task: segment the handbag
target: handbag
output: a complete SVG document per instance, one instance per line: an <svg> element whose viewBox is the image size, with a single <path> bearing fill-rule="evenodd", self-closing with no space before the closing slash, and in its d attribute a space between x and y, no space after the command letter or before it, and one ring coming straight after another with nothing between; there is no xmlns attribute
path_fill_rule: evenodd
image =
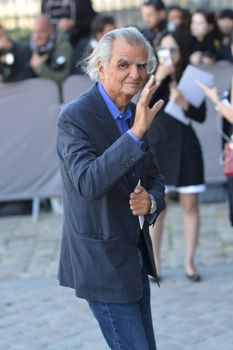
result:
<svg viewBox="0 0 233 350"><path fill-rule="evenodd" d="M224 154L223 169L224 175L228 177L233 177L233 142L226 142L224 146Z"/></svg>
<svg viewBox="0 0 233 350"><path fill-rule="evenodd" d="M219 162L223 167L223 172L226 177L233 177L233 134L230 135L232 136L229 136L223 132L220 128L216 118L216 125L217 129L223 138L225 142L223 152L221 152L221 156L220 157ZM221 118L218 118L218 119L219 120ZM221 117L220 115L218 116Z"/></svg>

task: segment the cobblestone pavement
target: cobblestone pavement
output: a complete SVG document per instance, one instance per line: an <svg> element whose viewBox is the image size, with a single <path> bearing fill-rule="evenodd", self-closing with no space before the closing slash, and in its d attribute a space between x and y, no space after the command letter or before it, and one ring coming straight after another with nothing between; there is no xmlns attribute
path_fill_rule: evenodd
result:
<svg viewBox="0 0 233 350"><path fill-rule="evenodd" d="M76 298L72 290L58 286L56 275L58 260L62 218L49 213L42 213L38 223L33 224L28 216L0 218L0 350L108 350L96 323L89 310L85 301ZM233 231L228 223L226 203L201 205L202 224L197 259L200 271L203 277L203 281L196 284L189 281L185 278L182 265L183 257L182 212L177 204L173 203L169 209L166 225L166 234L164 238L162 254L163 270L163 280L159 289L155 284L151 284L153 318L157 341L159 350L233 350Z"/></svg>

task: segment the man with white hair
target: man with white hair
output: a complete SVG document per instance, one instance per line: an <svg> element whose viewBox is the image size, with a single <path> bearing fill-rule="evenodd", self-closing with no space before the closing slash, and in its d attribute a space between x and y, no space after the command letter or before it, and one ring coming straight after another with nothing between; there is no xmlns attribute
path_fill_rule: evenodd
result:
<svg viewBox="0 0 233 350"><path fill-rule="evenodd" d="M64 107L59 118L57 146L64 189L64 220L59 272L59 280L61 285L74 288L77 296L86 299L95 317L110 348L116 350L156 350L151 314L148 273L156 278L156 271L148 228L165 207L163 178L160 173L148 145L146 133L156 114L163 104L162 100L157 101L150 109L148 105L156 86L153 74L149 79L142 92L136 107L130 101L143 86L149 73L154 70L155 60L150 45L136 28L124 28L111 31L100 40L92 53L85 61L85 70L96 83L90 90Z"/></svg>

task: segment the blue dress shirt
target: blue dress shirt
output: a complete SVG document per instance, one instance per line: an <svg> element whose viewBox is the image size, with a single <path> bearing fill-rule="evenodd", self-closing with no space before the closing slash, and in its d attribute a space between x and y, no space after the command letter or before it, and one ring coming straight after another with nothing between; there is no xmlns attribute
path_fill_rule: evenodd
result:
<svg viewBox="0 0 233 350"><path fill-rule="evenodd" d="M129 129L127 122L128 119L131 118L132 114L129 105L128 105L123 113L121 112L120 111L116 105L109 96L100 82L98 82L97 85L98 90L103 98L104 101L107 107L116 123L121 134L123 134L126 132L130 135L135 142L140 146L144 143L138 139Z"/></svg>

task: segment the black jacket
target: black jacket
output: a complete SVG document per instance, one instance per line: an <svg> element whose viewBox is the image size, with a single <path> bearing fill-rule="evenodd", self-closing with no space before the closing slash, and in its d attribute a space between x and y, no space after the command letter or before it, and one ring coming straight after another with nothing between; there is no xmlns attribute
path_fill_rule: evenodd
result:
<svg viewBox="0 0 233 350"><path fill-rule="evenodd" d="M187 126L166 113L164 109L169 99L169 86L170 80L166 79L162 84L155 94L153 98L154 101L161 98L164 99L165 103L164 107L155 118L149 131L149 138L152 149L158 161L161 173L165 176L165 185L180 186L185 186L201 184L204 182L203 167L202 154L199 141L191 124ZM205 119L206 112L205 102L198 108L190 106L188 111L185 113L190 119L199 122L203 122Z"/></svg>

